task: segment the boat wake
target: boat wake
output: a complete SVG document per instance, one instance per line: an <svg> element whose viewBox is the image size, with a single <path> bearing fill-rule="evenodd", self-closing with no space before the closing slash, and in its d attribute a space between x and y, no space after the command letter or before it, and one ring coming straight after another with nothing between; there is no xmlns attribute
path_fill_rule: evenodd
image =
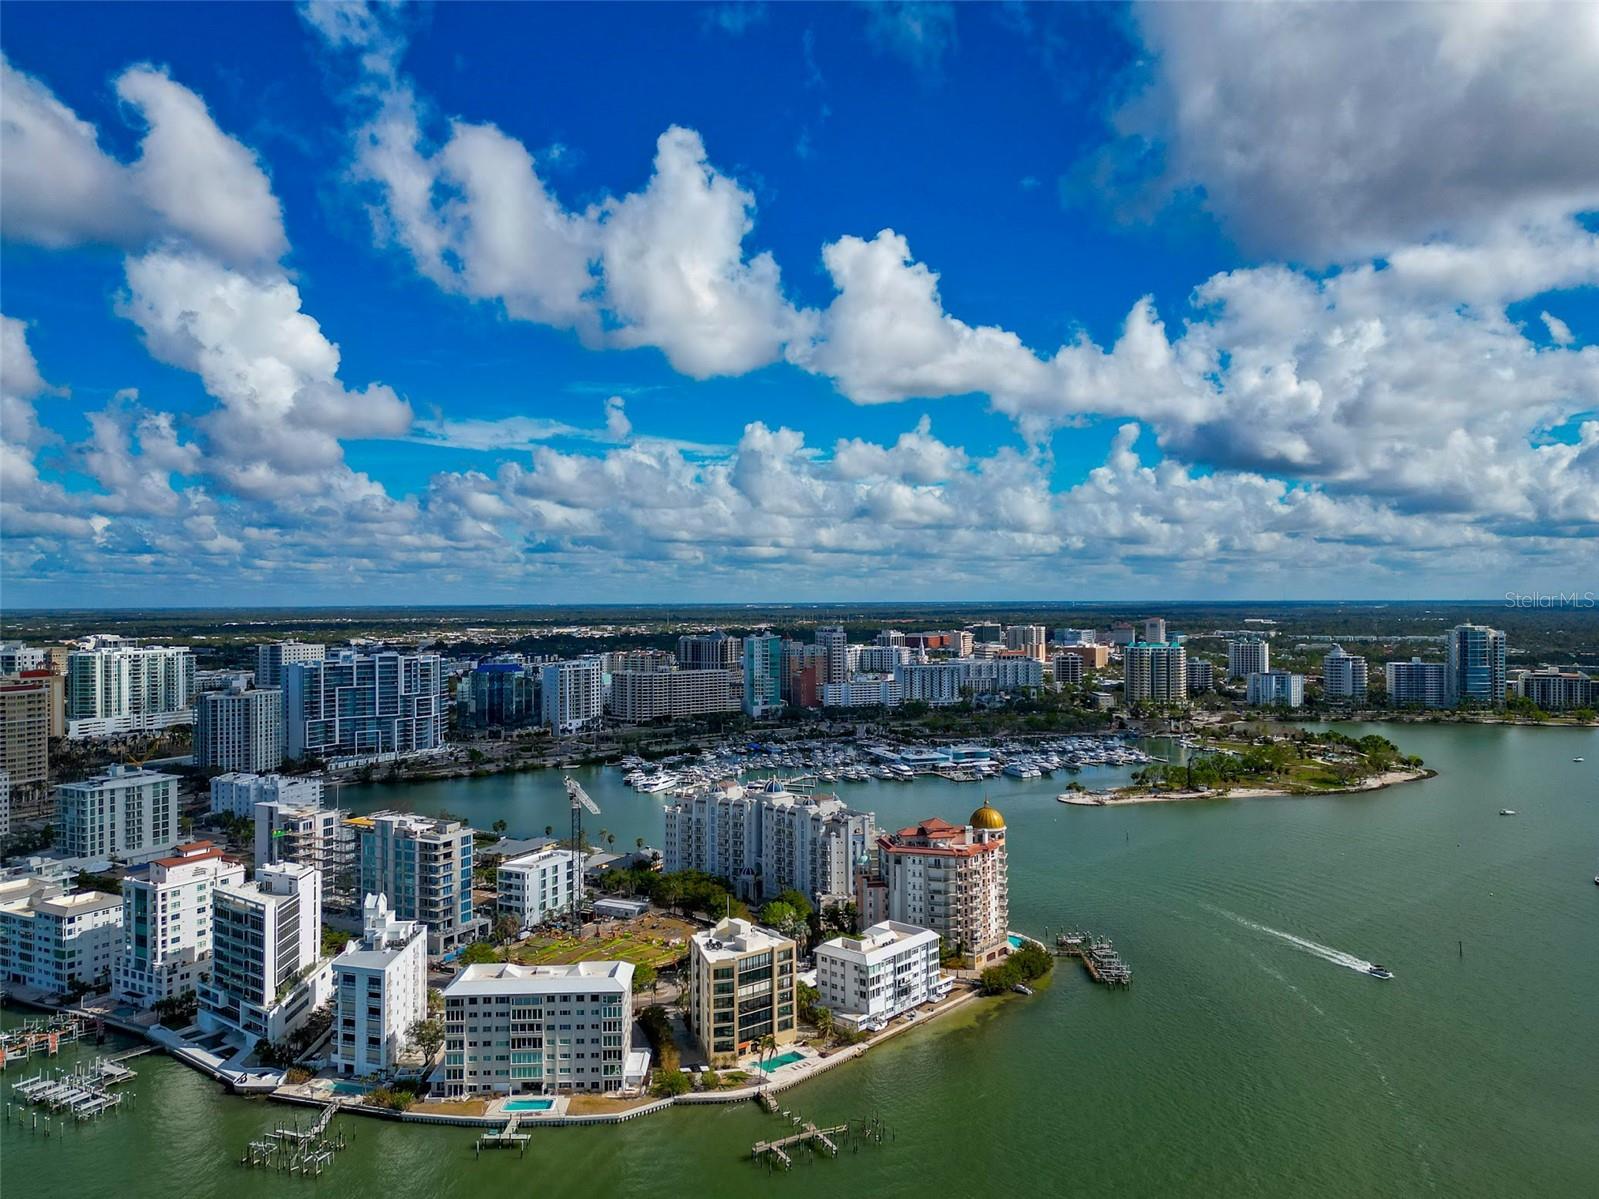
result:
<svg viewBox="0 0 1599 1199"><path fill-rule="evenodd" d="M1243 927L1275 937L1291 944L1305 952L1336 965L1362 973L1367 973L1373 968L1373 963L1357 956L1245 918L1224 909L1214 908L1216 912L1231 919Z"/></svg>

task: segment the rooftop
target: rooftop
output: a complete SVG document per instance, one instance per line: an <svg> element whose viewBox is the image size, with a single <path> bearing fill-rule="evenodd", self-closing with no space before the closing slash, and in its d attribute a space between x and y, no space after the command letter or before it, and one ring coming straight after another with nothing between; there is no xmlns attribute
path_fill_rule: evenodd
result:
<svg viewBox="0 0 1599 1199"><path fill-rule="evenodd" d="M630 993L634 968L630 963L619 961L584 961L565 965L525 966L513 963L486 963L469 965L444 988L445 997L464 995L512 995L569 993L576 989L624 993Z"/></svg>
<svg viewBox="0 0 1599 1199"><path fill-rule="evenodd" d="M795 945L792 940L771 929L755 925L746 920L728 917L711 929L695 933L692 938L696 948L708 961L726 960L752 953Z"/></svg>

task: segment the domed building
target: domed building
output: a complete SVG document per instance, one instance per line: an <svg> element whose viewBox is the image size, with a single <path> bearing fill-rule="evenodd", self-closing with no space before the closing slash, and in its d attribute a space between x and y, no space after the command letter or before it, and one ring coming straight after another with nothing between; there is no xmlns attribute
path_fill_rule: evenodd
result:
<svg viewBox="0 0 1599 1199"><path fill-rule="evenodd" d="M879 873L861 881L856 898L864 925L890 920L934 930L961 954L965 966L982 969L1008 954L1008 875L1005 820L1001 812L986 800L961 827L935 817L877 838Z"/></svg>

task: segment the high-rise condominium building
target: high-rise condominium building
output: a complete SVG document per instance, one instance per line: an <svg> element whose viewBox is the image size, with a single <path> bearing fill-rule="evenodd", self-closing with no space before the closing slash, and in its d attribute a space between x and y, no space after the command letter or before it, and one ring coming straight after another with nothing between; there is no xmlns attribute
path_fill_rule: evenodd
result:
<svg viewBox="0 0 1599 1199"><path fill-rule="evenodd" d="M874 924L885 919L932 930L970 964L980 968L999 960L1008 952L1008 877L1005 821L1000 813L986 802L974 812L965 826L956 826L935 817L878 838L877 874L860 879L856 898L863 923Z"/></svg>
<svg viewBox="0 0 1599 1199"><path fill-rule="evenodd" d="M1365 657L1348 654L1340 645L1335 644L1323 658L1324 695L1329 703L1363 704L1366 700L1368 688L1368 665Z"/></svg>
<svg viewBox="0 0 1599 1199"><path fill-rule="evenodd" d="M1469 705L1474 706L1503 707L1506 699L1506 638L1504 632L1480 625L1462 624L1452 629L1446 636L1446 701L1450 706Z"/></svg>
<svg viewBox="0 0 1599 1199"><path fill-rule="evenodd" d="M284 683L285 669L292 664L322 661L326 656L326 647L322 644L287 641L258 645L256 652L256 665L254 683L258 688L282 687Z"/></svg>
<svg viewBox="0 0 1599 1199"><path fill-rule="evenodd" d="M835 797L805 795L787 791L776 783L760 786L728 785L672 803L665 810L664 870L700 870L731 880L741 899L769 898L790 887L798 890L819 907L852 899L860 864L872 847L875 830L872 814L851 809Z"/></svg>
<svg viewBox="0 0 1599 1199"><path fill-rule="evenodd" d="M1553 712L1599 706L1599 681L1578 670L1561 671L1551 666L1522 674L1517 686L1519 694L1544 711Z"/></svg>
<svg viewBox="0 0 1599 1199"><path fill-rule="evenodd" d="M254 852L256 868L285 861L313 866L320 875L324 908L350 910L357 900L355 870L356 848L355 830L345 823L345 814L337 808L325 808L317 801L305 803L267 798L254 804Z"/></svg>
<svg viewBox="0 0 1599 1199"><path fill-rule="evenodd" d="M756 719L782 710L783 655L781 638L775 634L763 633L744 638L744 686L743 707L746 714ZM841 645L839 651L841 659L846 649Z"/></svg>
<svg viewBox="0 0 1599 1199"><path fill-rule="evenodd" d="M66 693L67 737L78 738L154 731L192 722L195 687L195 658L187 647L152 646L138 647L119 638L91 637L86 648L68 654Z"/></svg>
<svg viewBox="0 0 1599 1199"><path fill-rule="evenodd" d="M169 855L179 841L179 779L172 775L114 765L96 777L63 785L57 790L56 847L68 857L113 858L133 865Z"/></svg>
<svg viewBox="0 0 1599 1199"><path fill-rule="evenodd" d="M113 990L118 998L140 1008L197 991L211 969L213 893L218 886L243 884L244 865L232 860L208 840L179 845L170 856L157 859L126 876L121 887L123 946L113 968Z"/></svg>
<svg viewBox="0 0 1599 1199"><path fill-rule="evenodd" d="M196 765L202 768L226 771L261 772L274 770L281 765L283 756L283 692L278 689L254 689L234 688L223 691L211 691L200 694L196 701L194 741Z"/></svg>
<svg viewBox="0 0 1599 1199"><path fill-rule="evenodd" d="M1447 706L1446 666L1442 663L1424 662L1417 656L1408 661L1385 663L1386 682L1390 705L1397 708L1439 708Z"/></svg>
<svg viewBox="0 0 1599 1199"><path fill-rule="evenodd" d="M1084 663L1081 655L1058 653L1052 658L1052 669L1057 686L1078 685L1082 683L1084 676Z"/></svg>
<svg viewBox="0 0 1599 1199"><path fill-rule="evenodd" d="M362 937L332 960L332 987L335 1009L330 1046L330 1062L338 1073L354 1076L387 1075L395 1071L412 1027L427 1016L426 930L420 923L393 919L383 895L379 894L364 897Z"/></svg>
<svg viewBox="0 0 1599 1199"><path fill-rule="evenodd" d="M612 714L620 721L641 722L663 718L676 718L738 711L739 702L735 694L736 671L716 669L683 670L677 669L653 670L618 670L611 675L610 707Z"/></svg>
<svg viewBox="0 0 1599 1199"><path fill-rule="evenodd" d="M825 657L825 667L822 684L848 682L849 672L847 634L842 626L821 626L816 629L815 642L823 650Z"/></svg>
<svg viewBox="0 0 1599 1199"><path fill-rule="evenodd" d="M514 728L538 721L539 667L518 659L505 659L478 663L470 675L468 687L471 701L471 725L480 728Z"/></svg>
<svg viewBox="0 0 1599 1199"><path fill-rule="evenodd" d="M1188 659L1186 664L1187 680L1187 689L1190 697L1213 689L1215 684L1214 666L1211 662L1201 659Z"/></svg>
<svg viewBox="0 0 1599 1199"><path fill-rule="evenodd" d="M280 1041L307 1021L313 1011L329 998L331 986L330 962L320 957L321 905L320 877L309 865L282 863L258 869L253 882L220 884L212 890L212 965L210 977L199 988L201 1027L210 1030L235 1030L254 1040Z"/></svg>
<svg viewBox="0 0 1599 1199"><path fill-rule="evenodd" d="M1133 642L1124 648L1125 695L1127 703L1180 704L1187 702L1187 663L1185 647L1178 643L1157 643Z"/></svg>
<svg viewBox="0 0 1599 1199"><path fill-rule="evenodd" d="M50 677L41 673L28 676L0 678L0 763L0 768L9 774L13 794L18 797L35 792L42 793L48 781L49 769Z"/></svg>
<svg viewBox="0 0 1599 1199"><path fill-rule="evenodd" d="M285 755L290 758L391 757L439 749L445 744L441 661L437 654L384 650L369 652L344 650L318 661L295 663L284 667Z"/></svg>
<svg viewBox="0 0 1599 1199"><path fill-rule="evenodd" d="M679 668L686 670L714 669L719 670L737 670L741 668L743 650L741 637L730 636L719 629L711 633L680 636L677 645L677 657Z"/></svg>
<svg viewBox="0 0 1599 1199"><path fill-rule="evenodd" d="M1005 631L1004 643L1007 648L1018 650L1040 660L1045 656L1047 643L1047 630L1044 625L1010 625Z"/></svg>
<svg viewBox="0 0 1599 1199"><path fill-rule="evenodd" d="M1304 693L1304 676L1281 669L1252 673L1247 680L1246 702L1253 706L1298 708L1303 705Z"/></svg>
<svg viewBox="0 0 1599 1199"><path fill-rule="evenodd" d="M602 721L604 698L603 675L600 659L596 657L543 664L541 668L540 681L541 723L558 733L571 733L598 725Z"/></svg>
<svg viewBox="0 0 1599 1199"><path fill-rule="evenodd" d="M728 918L690 938L687 1022L713 1066L731 1065L770 1036L779 1048L796 1040L797 947L794 941L772 930L753 925L747 920Z"/></svg>
<svg viewBox="0 0 1599 1199"><path fill-rule="evenodd" d="M1166 620L1161 617L1152 617L1146 619L1143 624L1143 641L1151 643L1159 643L1168 641Z"/></svg>
<svg viewBox="0 0 1599 1199"><path fill-rule="evenodd" d="M358 838L358 885L361 894L384 893L398 919L419 920L428 926L429 954L442 954L474 939L487 923L474 914L472 895L473 861L473 829L456 820L427 818L408 813L380 812L348 819Z"/></svg>
<svg viewBox="0 0 1599 1199"><path fill-rule="evenodd" d="M49 656L46 650L28 646L18 641L0 642L0 676L17 675L49 669Z"/></svg>
<svg viewBox="0 0 1599 1199"><path fill-rule="evenodd" d="M1251 636L1227 640L1227 674L1229 679L1247 678L1252 674L1270 671L1270 657L1269 642L1260 637Z"/></svg>
<svg viewBox="0 0 1599 1199"><path fill-rule="evenodd" d="M636 1090L647 1080L648 1053L631 1050L633 965L619 961L584 961L569 965L525 966L508 963L469 964L444 989L446 1033L445 1094L499 1093L552 1095L575 1092L615 1092Z"/></svg>

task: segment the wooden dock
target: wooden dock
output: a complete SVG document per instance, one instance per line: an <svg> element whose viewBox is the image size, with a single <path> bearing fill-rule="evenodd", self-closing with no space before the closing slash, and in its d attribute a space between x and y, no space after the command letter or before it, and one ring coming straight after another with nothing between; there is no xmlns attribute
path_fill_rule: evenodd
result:
<svg viewBox="0 0 1599 1199"><path fill-rule="evenodd" d="M332 1163L335 1154L347 1145L342 1131L329 1133L330 1122L338 1107L338 1103L327 1103L309 1128L279 1126L264 1136L249 1142L240 1160L242 1165L272 1169L307 1177L317 1177Z"/></svg>
<svg viewBox="0 0 1599 1199"><path fill-rule="evenodd" d="M480 1156L482 1149L517 1148L519 1156L525 1155L528 1143L531 1139L530 1135L518 1131L522 1116L521 1112L513 1112L504 1126L496 1130L489 1130L480 1135L475 1147L475 1156Z"/></svg>
<svg viewBox="0 0 1599 1199"><path fill-rule="evenodd" d="M801 1146L814 1147L818 1144L832 1156L837 1157L838 1149L831 1137L846 1135L849 1131L848 1124L821 1128L812 1123L806 1123L800 1132L774 1141L757 1142L752 1148L752 1156L757 1159L769 1154L785 1169L792 1168L793 1161L787 1150Z"/></svg>

